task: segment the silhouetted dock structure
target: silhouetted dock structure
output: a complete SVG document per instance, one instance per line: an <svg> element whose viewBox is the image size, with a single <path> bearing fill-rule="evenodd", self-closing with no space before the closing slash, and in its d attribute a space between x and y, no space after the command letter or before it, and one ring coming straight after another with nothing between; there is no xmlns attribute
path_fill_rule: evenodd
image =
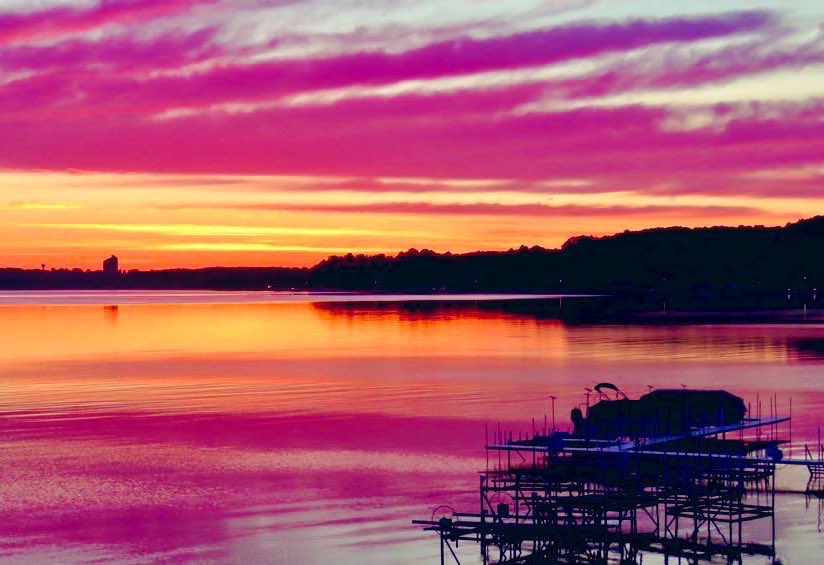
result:
<svg viewBox="0 0 824 565"><path fill-rule="evenodd" d="M498 431L486 445L487 467L480 475L478 511L457 513L448 507L438 507L429 519L413 522L440 536L440 563L461 562L454 549L461 541L478 543L483 563L516 564L557 563L635 563L643 553L663 554L668 562L693 563L712 560L738 564L746 556L775 557L775 465L805 465L811 473L806 491L820 494L824 477L824 451L819 440L816 448L805 447L805 458L785 458L780 446L786 443L778 428L791 418L779 416L771 399L771 415L750 417L741 399L723 391L657 391L631 401L612 385L604 383L595 388L601 399L584 413L573 410L574 432L540 430L520 439ZM745 542L744 524L767 520L772 533L771 543Z"/></svg>

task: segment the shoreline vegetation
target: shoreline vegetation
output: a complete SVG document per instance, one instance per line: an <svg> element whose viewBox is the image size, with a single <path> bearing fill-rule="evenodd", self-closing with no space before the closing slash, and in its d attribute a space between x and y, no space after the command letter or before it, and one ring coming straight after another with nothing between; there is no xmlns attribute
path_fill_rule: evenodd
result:
<svg viewBox="0 0 824 565"><path fill-rule="evenodd" d="M0 290L273 290L443 294L458 293L534 293L607 295L566 302L557 314L562 317L605 318L639 317L654 321L667 313L667 319L695 317L758 320L757 312L770 318L821 318L824 289L824 215L778 227L751 226L696 228L658 228L600 237L581 236L569 239L559 250L525 246L507 251L454 254L412 249L395 255L356 255L332 256L311 267L213 267L197 269L133 270L116 273L75 269L0 269Z"/></svg>

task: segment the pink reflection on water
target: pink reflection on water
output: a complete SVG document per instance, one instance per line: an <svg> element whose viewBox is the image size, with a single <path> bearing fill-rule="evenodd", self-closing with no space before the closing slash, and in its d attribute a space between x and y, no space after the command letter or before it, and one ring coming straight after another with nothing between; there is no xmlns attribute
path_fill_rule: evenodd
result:
<svg viewBox="0 0 824 565"><path fill-rule="evenodd" d="M245 546L238 555L235 539L263 536L267 548L283 545L287 531L322 532L331 549L342 542L357 554L362 544L380 547L382 537L392 538L390 547L419 537L407 527L410 514L426 512L431 499L464 498L482 461L466 447L478 443L477 424L460 420L415 420L363 415L275 418L225 414L192 416L96 413L80 419L32 414L17 414L3 441L3 478L0 495L4 501L0 537L5 540L2 555L13 558L33 551L36 556L51 546L97 548L105 545L116 559L142 555L185 560L194 558L235 559L244 554L259 560L264 556ZM82 553L83 560L95 553Z"/></svg>
<svg viewBox="0 0 824 565"><path fill-rule="evenodd" d="M768 399L775 393L784 412L793 398L793 437L799 445L816 437L824 386L821 380L823 326L575 326L478 306L420 308L396 305L322 306L307 304L120 305L116 315L100 306L21 306L1 310L0 333L4 349L0 362L1 458L0 556L11 561L162 561L399 563L434 562L438 545L409 525L412 518L427 517L437 503L474 509L478 470L484 466L485 426L526 433L551 421L548 394L556 395L556 421L565 426L570 408L584 401L584 387L611 380L636 397L652 387L725 387L766 408ZM779 529L779 547L798 560L824 548L813 532L815 507L791 514ZM797 499L788 498L782 514L796 510ZM467 564L477 558L471 548L461 548Z"/></svg>

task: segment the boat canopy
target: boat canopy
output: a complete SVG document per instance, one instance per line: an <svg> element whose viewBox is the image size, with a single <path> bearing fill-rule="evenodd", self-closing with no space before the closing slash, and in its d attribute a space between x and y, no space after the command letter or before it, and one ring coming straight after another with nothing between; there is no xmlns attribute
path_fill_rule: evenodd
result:
<svg viewBox="0 0 824 565"><path fill-rule="evenodd" d="M573 410L572 419L575 428L574 435L598 438L635 437L650 437L669 434L681 434L698 427L729 425L742 422L746 412L746 407L743 399L723 390L657 389L633 401L624 397L613 400L602 400L588 408L585 419L580 410Z"/></svg>

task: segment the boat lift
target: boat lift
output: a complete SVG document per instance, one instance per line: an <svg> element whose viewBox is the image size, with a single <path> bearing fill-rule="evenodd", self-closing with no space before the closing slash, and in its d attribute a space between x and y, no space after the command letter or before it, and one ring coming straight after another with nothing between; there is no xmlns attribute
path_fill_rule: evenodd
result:
<svg viewBox="0 0 824 565"><path fill-rule="evenodd" d="M543 430L519 438L498 431L486 446L487 466L480 476L478 513L459 513L443 507L428 519L412 522L440 536L442 565L450 559L461 563L455 550L461 541L479 543L483 564L585 563L634 562L641 553L655 553L689 563L719 559L738 564L746 555L775 556L775 475L777 466L805 466L811 474L804 493L817 495L824 492L824 451L820 439L816 448L804 447L804 457L785 457L780 447L789 442L779 437L779 425L791 422L789 416L743 417L734 422L719 416L716 423L701 421L698 425L681 411L683 431L661 434L661 422L636 422L615 428L633 434L610 437L599 429L591 438L583 425L584 434ZM769 519L773 538L769 545L744 542L744 524ZM595 386L600 398L598 404L606 402L632 402L616 386Z"/></svg>

